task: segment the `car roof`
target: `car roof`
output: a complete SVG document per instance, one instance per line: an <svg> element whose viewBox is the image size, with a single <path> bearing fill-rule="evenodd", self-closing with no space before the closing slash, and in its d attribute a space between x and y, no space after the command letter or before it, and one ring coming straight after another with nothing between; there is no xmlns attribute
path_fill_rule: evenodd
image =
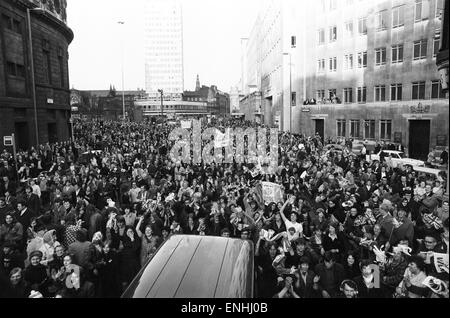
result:
<svg viewBox="0 0 450 318"><path fill-rule="evenodd" d="M128 298L248 298L253 296L253 273L254 269L253 258L253 242L246 240L219 237L186 235L173 235L163 244L155 255L148 261L121 297Z"/></svg>
<svg viewBox="0 0 450 318"><path fill-rule="evenodd" d="M402 151L392 150L382 150L383 152L390 153L398 153L396 154L400 153L404 153Z"/></svg>

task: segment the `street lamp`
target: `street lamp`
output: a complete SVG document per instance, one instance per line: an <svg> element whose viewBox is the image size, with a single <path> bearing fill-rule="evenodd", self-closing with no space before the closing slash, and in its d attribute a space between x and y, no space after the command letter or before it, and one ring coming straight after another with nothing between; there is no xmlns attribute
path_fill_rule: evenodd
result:
<svg viewBox="0 0 450 318"><path fill-rule="evenodd" d="M289 129L292 134L292 69L291 54L289 53L283 53L283 55L288 55L289 57L289 68L290 80L290 84L289 85L290 87L289 92L290 90L289 98L290 116L290 118Z"/></svg>
<svg viewBox="0 0 450 318"><path fill-rule="evenodd" d="M37 109L36 92L34 63L33 50L32 37L31 18L30 11L44 11L40 8L36 8L32 9L27 8L27 18L28 38L29 56L30 60L31 76L31 82L32 96L34 112L35 135L36 139L36 147L40 146L39 145L39 133L38 128Z"/></svg>
<svg viewBox="0 0 450 318"><path fill-rule="evenodd" d="M123 121L125 121L126 117L125 105L124 90L124 33L122 28L122 57L121 66L122 84L122 99L123 117ZM118 21L118 25L119 24L123 26L126 23L123 21Z"/></svg>
<svg viewBox="0 0 450 318"><path fill-rule="evenodd" d="M163 89L158 89L158 93L160 93L161 107L161 116L163 116L163 97L164 93Z"/></svg>

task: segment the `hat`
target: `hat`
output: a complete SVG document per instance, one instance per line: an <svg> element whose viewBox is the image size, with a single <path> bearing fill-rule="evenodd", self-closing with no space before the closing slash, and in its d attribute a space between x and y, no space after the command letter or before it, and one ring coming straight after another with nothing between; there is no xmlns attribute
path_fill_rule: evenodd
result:
<svg viewBox="0 0 450 318"><path fill-rule="evenodd" d="M41 260L43 256L43 253L41 251L37 250L34 251L29 254L29 259L30 261L33 257L38 256Z"/></svg>

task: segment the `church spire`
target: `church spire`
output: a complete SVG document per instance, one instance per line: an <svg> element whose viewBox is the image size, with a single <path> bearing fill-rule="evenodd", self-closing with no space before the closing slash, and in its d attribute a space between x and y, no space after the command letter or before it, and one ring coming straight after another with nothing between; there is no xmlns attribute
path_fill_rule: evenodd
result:
<svg viewBox="0 0 450 318"><path fill-rule="evenodd" d="M196 86L196 91L200 90L200 83L199 76L197 73Z"/></svg>

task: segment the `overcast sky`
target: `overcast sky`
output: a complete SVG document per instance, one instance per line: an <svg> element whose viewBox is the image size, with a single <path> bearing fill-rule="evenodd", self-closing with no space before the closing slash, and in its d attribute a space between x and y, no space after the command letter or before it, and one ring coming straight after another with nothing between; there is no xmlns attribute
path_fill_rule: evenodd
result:
<svg viewBox="0 0 450 318"><path fill-rule="evenodd" d="M114 84L117 90L121 90L121 46L123 40L124 48L125 90L134 90L138 88L144 88L145 78L144 66L143 19L143 2L147 0L69 0L67 9L68 13L68 25L73 30L75 37L69 48L70 86L78 89L85 90L108 89L110 84ZM223 91L229 91L230 87L237 84L240 78L240 38L248 36L257 14L258 0L182 0L183 8L184 50L184 68L185 90L195 89L196 75L199 73L201 84L216 85ZM125 26L120 26L117 21L125 21Z"/></svg>

